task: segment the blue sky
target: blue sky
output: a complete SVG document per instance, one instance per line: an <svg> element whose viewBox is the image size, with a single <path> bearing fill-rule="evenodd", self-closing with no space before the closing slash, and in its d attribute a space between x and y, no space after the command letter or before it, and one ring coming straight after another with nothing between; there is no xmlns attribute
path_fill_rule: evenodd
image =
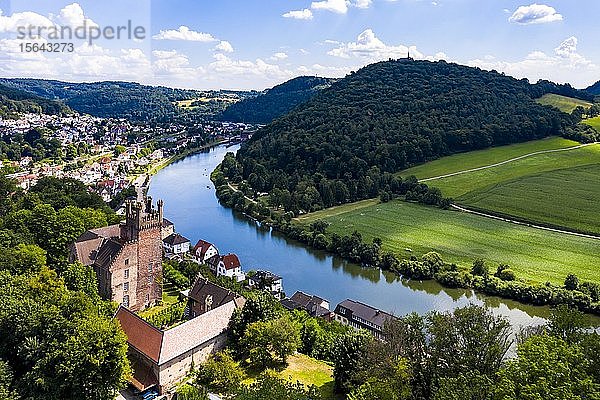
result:
<svg viewBox="0 0 600 400"><path fill-rule="evenodd" d="M533 81L543 78L585 87L600 79L600 28L596 16L600 14L600 2L596 0L561 1L463 0L260 0L152 0L59 1L55 0L0 0L0 75L4 77L36 77L77 81L120 80L202 89L263 89L298 75L342 76L371 62L404 56L409 48L415 58L449 61L501 71L519 78L525 77ZM85 20L87 25L102 28L127 24L128 20L144 28L147 34L143 40L99 39L90 44L83 40L75 40L73 53L23 53L19 47L22 42L50 43L54 40L48 37L18 38L15 32L20 25L80 27Z"/></svg>

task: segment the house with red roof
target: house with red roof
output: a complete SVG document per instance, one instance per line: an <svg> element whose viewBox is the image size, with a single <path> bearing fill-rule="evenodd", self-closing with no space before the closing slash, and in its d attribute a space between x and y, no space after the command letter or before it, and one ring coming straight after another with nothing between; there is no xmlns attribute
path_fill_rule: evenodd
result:
<svg viewBox="0 0 600 400"><path fill-rule="evenodd" d="M219 255L219 252L216 246L208 242L203 240L199 240L196 244L193 249L193 255L196 260L200 263L206 263L214 257Z"/></svg>
<svg viewBox="0 0 600 400"><path fill-rule="evenodd" d="M239 282L245 280L245 275L241 268L241 264L237 255L233 254L228 254L220 257L218 264L216 264L216 272L215 270L217 276L226 276L231 278Z"/></svg>

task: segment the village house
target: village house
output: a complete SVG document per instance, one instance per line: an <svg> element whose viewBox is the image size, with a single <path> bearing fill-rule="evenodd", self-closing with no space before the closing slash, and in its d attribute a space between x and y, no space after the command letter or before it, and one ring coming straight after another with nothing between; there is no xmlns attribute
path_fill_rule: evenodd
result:
<svg viewBox="0 0 600 400"><path fill-rule="evenodd" d="M163 239L163 247L166 254L169 255L181 256L188 253L190 249L190 240L181 235L177 233L172 233L172 234Z"/></svg>
<svg viewBox="0 0 600 400"><path fill-rule="evenodd" d="M311 316L330 320L332 313L330 310L330 306L329 301L326 300L314 295L310 295L300 291L296 291L290 298L286 298L281 300L282 305L289 310L295 310L297 309L306 311Z"/></svg>
<svg viewBox="0 0 600 400"><path fill-rule="evenodd" d="M224 348L226 341L226 330L232 315L236 308L235 303L231 301L223 305L168 330L161 330L153 326L125 307L120 307L116 313L116 317L127 337L128 347L128 357L131 363L133 371L130 383L141 392L154 388L161 394L165 394L184 378L191 370L192 366L206 361L209 355Z"/></svg>
<svg viewBox="0 0 600 400"><path fill-rule="evenodd" d="M185 311L185 315L191 319L203 314L214 309L222 306L232 301L235 303L237 308L241 308L246 300L241 296L212 282L200 275L198 275L191 289L184 291L183 294L187 299L187 303Z"/></svg>
<svg viewBox="0 0 600 400"><path fill-rule="evenodd" d="M335 316L335 320L345 325L351 326L355 329L364 329L373 334L376 338L381 339L383 338L383 329L387 321L396 318L390 314L360 302L348 299L338 304L334 312Z"/></svg>
<svg viewBox="0 0 600 400"><path fill-rule="evenodd" d="M245 280L245 275L241 268L241 264L237 255L233 254L228 254L219 258L219 262L211 268L215 272L217 276L225 276L233 279L240 282Z"/></svg>
<svg viewBox="0 0 600 400"><path fill-rule="evenodd" d="M215 245L203 240L199 240L194 247L193 251L193 255L196 260L200 263L206 263L210 260L219 255L219 252Z"/></svg>
<svg viewBox="0 0 600 400"><path fill-rule="evenodd" d="M175 232L173 222L165 218L163 218L162 235L161 235L163 240Z"/></svg>
<svg viewBox="0 0 600 400"><path fill-rule="evenodd" d="M254 273L248 277L248 283L250 287L255 288L269 292L274 295L277 299L281 299L284 297L283 286L283 281L281 277L274 274L269 271L265 271L259 270Z"/></svg>
<svg viewBox="0 0 600 400"><path fill-rule="evenodd" d="M90 230L81 235L71 247L70 261L78 261L87 266L92 266L97 276L99 292L103 298L114 301L129 309L136 311L153 305L162 298L162 250L161 229L163 225L163 203L159 199L156 210L152 205L152 201L149 197L145 204L130 199L125 202L125 222L107 227Z"/></svg>

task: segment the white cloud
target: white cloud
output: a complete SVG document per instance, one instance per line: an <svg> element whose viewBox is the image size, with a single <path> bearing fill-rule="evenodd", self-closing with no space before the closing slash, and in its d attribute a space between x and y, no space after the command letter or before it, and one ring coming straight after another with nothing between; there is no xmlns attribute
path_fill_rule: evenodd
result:
<svg viewBox="0 0 600 400"><path fill-rule="evenodd" d="M288 56L286 53L282 52L278 52L274 54L273 55L270 59L274 61L278 61L283 60L288 58Z"/></svg>
<svg viewBox="0 0 600 400"><path fill-rule="evenodd" d="M290 11L282 15L283 17L288 18L303 20L309 20L313 19L313 14L311 10L309 9L302 9L304 10L300 10Z"/></svg>
<svg viewBox="0 0 600 400"><path fill-rule="evenodd" d="M52 19L56 21L59 25L64 26L77 27L82 26L86 26L88 27L93 26L98 27L98 25L92 20L86 17L82 8L79 3L73 3L64 7L57 16L52 16Z"/></svg>
<svg viewBox="0 0 600 400"><path fill-rule="evenodd" d="M534 3L528 6L520 6L509 18L510 22L524 25L535 24L549 23L563 20L563 16L556 11L553 7L546 5Z"/></svg>
<svg viewBox="0 0 600 400"><path fill-rule="evenodd" d="M18 13L14 13L9 16L4 16L1 9L0 11L0 33L17 33L17 29L20 27L34 26L35 27L51 27L55 25L50 19L34 12L29 12L29 11Z"/></svg>
<svg viewBox="0 0 600 400"><path fill-rule="evenodd" d="M373 61L384 60L390 58L400 58L407 57L410 51L411 58L424 58L423 54L417 51L415 47L409 47L402 45L387 45L379 39L371 29L367 29L357 36L356 42L343 43L340 46L329 51L328 54L336 57L345 58L359 58L368 61Z"/></svg>
<svg viewBox="0 0 600 400"><path fill-rule="evenodd" d="M157 34L153 36L153 39L160 40L177 40L186 41L209 42L213 42L218 40L210 34L191 30L188 26L181 26L176 30L162 30Z"/></svg>
<svg viewBox="0 0 600 400"><path fill-rule="evenodd" d="M231 44L227 41L221 41L215 48L216 51L220 51L228 53L232 53L234 50Z"/></svg>
<svg viewBox="0 0 600 400"><path fill-rule="evenodd" d="M324 10L336 13L343 14L347 13L348 9L349 1L345 0L324 0L322 1L312 2L310 7L314 10Z"/></svg>
<svg viewBox="0 0 600 400"><path fill-rule="evenodd" d="M585 87L596 81L600 75L600 67L577 52L578 41L576 37L570 37L565 40L549 54L542 51L532 51L522 60L514 62L509 62L498 60L493 57L487 56L482 59L471 60L468 64L489 70L494 69L518 78L527 78L534 82L540 79L546 79L561 83L570 83L578 87Z"/></svg>

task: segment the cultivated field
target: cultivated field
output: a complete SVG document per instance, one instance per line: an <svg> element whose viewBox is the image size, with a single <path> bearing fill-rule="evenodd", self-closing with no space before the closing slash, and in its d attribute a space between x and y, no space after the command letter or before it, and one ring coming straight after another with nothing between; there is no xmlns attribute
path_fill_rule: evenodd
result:
<svg viewBox="0 0 600 400"><path fill-rule="evenodd" d="M399 175L406 176L414 175L420 179L429 178L494 164L536 152L574 147L580 144L577 142L559 137L551 137L549 138L504 146L458 154L446 157L402 171Z"/></svg>
<svg viewBox="0 0 600 400"><path fill-rule="evenodd" d="M592 107L592 103L582 100L559 95L555 94L547 94L536 100L539 103L545 105L549 105L557 108L566 113L571 113L576 107L580 106L586 108Z"/></svg>
<svg viewBox="0 0 600 400"><path fill-rule="evenodd" d="M366 240L378 237L382 238L384 247L406 257L412 254L421 255L430 251L438 251L446 261L468 266L475 258L482 257L493 267L500 263L507 263L517 272L518 276L531 281L561 284L567 274L571 272L586 280L600 282L600 274L598 274L600 241L551 232L508 223L471 214L444 210L398 201L387 203L378 203L374 200L367 200L310 214L298 218L298 222L307 224L318 219L323 219L331 223L328 231L340 234L348 234L355 230L361 232Z"/></svg>
<svg viewBox="0 0 600 400"><path fill-rule="evenodd" d="M429 185L440 188L445 196L450 197L459 204L516 216L533 222L564 227L570 229L600 234L600 216L597 205L600 194L600 143L576 148L577 143L563 139L553 138L544 140L450 156L401 172L403 176L414 174ZM535 154L522 158L523 154L537 153L555 149L565 150ZM477 169L483 166L490 166L489 168Z"/></svg>
<svg viewBox="0 0 600 400"><path fill-rule="evenodd" d="M583 123L584 123L592 127L598 131L599 133L600 131L600 116L598 117L592 118L584 120Z"/></svg>

